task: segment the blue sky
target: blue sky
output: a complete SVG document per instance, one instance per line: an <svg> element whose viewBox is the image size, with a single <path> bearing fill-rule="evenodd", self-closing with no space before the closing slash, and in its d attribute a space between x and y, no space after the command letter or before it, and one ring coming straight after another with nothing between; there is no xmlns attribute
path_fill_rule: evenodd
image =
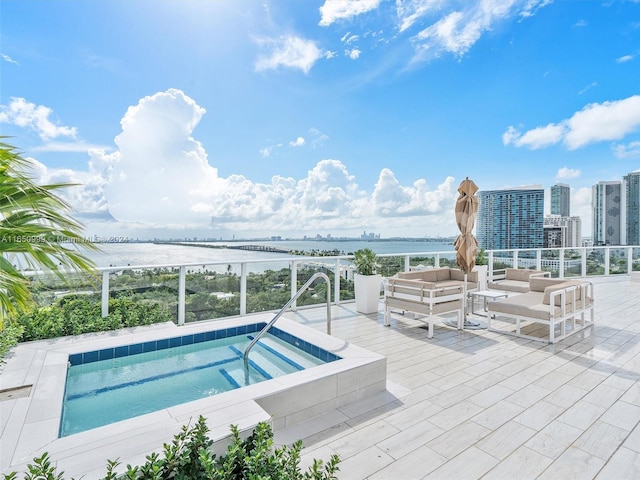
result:
<svg viewBox="0 0 640 480"><path fill-rule="evenodd" d="M0 7L0 133L37 162L36 177L40 182L69 181L82 184L64 193L90 234L138 237L195 236L216 238L319 235L350 236L365 232L414 237L458 234L453 211L459 183L468 176L483 190L538 184L547 190L558 181L572 186L572 214L583 218L583 236L591 233L591 186L600 180L618 180L640 166L640 1L507 0L503 1L383 0L268 1L246 0L140 0L44 1L2 0Z"/></svg>

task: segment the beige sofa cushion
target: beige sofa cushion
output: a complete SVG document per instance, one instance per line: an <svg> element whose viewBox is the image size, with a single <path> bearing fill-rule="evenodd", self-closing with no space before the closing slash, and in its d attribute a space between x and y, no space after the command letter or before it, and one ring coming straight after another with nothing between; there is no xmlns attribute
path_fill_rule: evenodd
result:
<svg viewBox="0 0 640 480"><path fill-rule="evenodd" d="M507 268L505 271L505 279L510 280L527 282L529 281L529 277L533 271L527 269L523 269Z"/></svg>
<svg viewBox="0 0 640 480"><path fill-rule="evenodd" d="M451 279L451 269L448 267L445 267L436 269L435 268L437 277L437 282L446 281Z"/></svg>
<svg viewBox="0 0 640 480"><path fill-rule="evenodd" d="M578 287L581 282L577 281L563 281L565 282L556 285L552 285L548 286L544 289L543 303L549 306L550 302L551 293L573 286ZM565 293L565 305L570 303L575 299L577 301L581 299L582 292L580 288L577 288L573 291ZM562 299L561 295L556 295L554 303L556 306L560 306Z"/></svg>
<svg viewBox="0 0 640 480"><path fill-rule="evenodd" d="M464 281L464 272L460 269L450 269L450 278L453 280ZM478 283L478 271L472 271L467 274L467 282Z"/></svg>
<svg viewBox="0 0 640 480"><path fill-rule="evenodd" d="M400 272L397 274L397 278L406 279L416 280L428 282L437 282L437 274L436 269L428 269L426 270L422 270L406 272Z"/></svg>
<svg viewBox="0 0 640 480"><path fill-rule="evenodd" d="M516 292L520 293L524 293L529 292L530 288L527 282L512 280L500 280L496 282L488 282L488 288L492 289Z"/></svg>
<svg viewBox="0 0 640 480"><path fill-rule="evenodd" d="M490 313L503 313L517 316L534 318L544 320L550 320L550 306L542 304L543 292L528 292L528 293L494 301L488 303L488 309Z"/></svg>
<svg viewBox="0 0 640 480"><path fill-rule="evenodd" d="M545 288L549 286L565 283L567 281L564 279L553 278L539 277L529 277L529 289L534 292L544 292Z"/></svg>

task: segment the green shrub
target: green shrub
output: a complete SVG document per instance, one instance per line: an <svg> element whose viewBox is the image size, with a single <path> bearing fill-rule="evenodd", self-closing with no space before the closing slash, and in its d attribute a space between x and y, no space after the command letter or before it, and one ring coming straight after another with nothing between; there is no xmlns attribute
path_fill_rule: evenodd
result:
<svg viewBox="0 0 640 480"><path fill-rule="evenodd" d="M168 309L155 302L143 301L136 302L126 297L109 300L109 313L107 317L102 318L100 302L91 297L83 296L69 296L59 300L56 304L45 307L39 307L18 316L16 323L25 328L20 341L28 341L53 338L70 335L77 335L85 333L104 331L171 321L172 317Z"/></svg>
<svg viewBox="0 0 640 480"><path fill-rule="evenodd" d="M297 441L290 447L285 446L274 448L272 429L267 423L259 423L247 440L242 440L237 426L231 425L233 441L229 446L225 455L218 458L211 450L213 442L208 436L208 428L204 417L200 416L196 424L192 427L184 426L170 444L164 444L162 455L155 453L148 455L144 464L140 466L127 465L126 470L119 475L116 471L119 461L107 461L107 473L103 480L134 479L154 480L159 479L194 480L200 479L223 480L286 480L337 480L334 474L338 469L339 457L334 454L326 464L321 460L315 459L306 472L302 472L299 466L302 441ZM64 480L63 472L58 473L45 452L41 457L35 458L33 464L28 465L28 473L24 475L24 480L39 479ZM4 476L4 480L17 480L17 472L12 472Z"/></svg>
<svg viewBox="0 0 640 480"><path fill-rule="evenodd" d="M24 328L20 325L16 323L12 322L5 322L4 327L0 332L0 363L4 363L5 356L6 356L11 348L17 344L22 335Z"/></svg>

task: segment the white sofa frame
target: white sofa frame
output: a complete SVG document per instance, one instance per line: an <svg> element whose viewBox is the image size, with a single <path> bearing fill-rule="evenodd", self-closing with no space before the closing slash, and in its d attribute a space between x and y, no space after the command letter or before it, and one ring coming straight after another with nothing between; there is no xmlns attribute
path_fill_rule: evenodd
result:
<svg viewBox="0 0 640 480"><path fill-rule="evenodd" d="M501 305L508 301L513 304L520 300L522 305L528 296L535 295L541 298L545 295L541 292L531 292L518 295L505 300L499 299L488 303L487 330L533 340L547 342L552 344L590 327L592 333L595 325L594 310L593 283L587 281L583 281L578 284L573 284L551 292L549 298L549 305L544 304L548 309L544 319L534 315L527 315L523 313L515 314L501 311ZM521 330L521 322L532 322L547 326L549 330L548 338L524 334ZM498 316L503 319L515 321L515 331L499 329L492 326L492 319ZM560 327L560 335L555 334L556 325ZM567 330L567 323L572 327ZM538 306L542 305L542 301Z"/></svg>
<svg viewBox="0 0 640 480"><path fill-rule="evenodd" d="M463 329L464 293L464 285L459 285L433 288L429 283L417 280L394 278L389 278L386 283L385 290L385 303L384 326L390 326L390 317L391 309L394 308L426 316L426 318L415 318L428 323L428 338L433 338L434 332L434 315L452 312L458 312L458 329Z"/></svg>

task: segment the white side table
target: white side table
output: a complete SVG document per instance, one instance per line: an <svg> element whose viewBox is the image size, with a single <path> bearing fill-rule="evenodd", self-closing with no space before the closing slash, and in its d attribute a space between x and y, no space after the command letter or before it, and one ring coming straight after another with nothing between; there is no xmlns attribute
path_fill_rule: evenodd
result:
<svg viewBox="0 0 640 480"><path fill-rule="evenodd" d="M487 317L488 315L488 311L487 304L489 299L508 298L508 293L503 291L489 290L481 290L479 291L474 291L470 292L471 300L471 315L477 315ZM475 300L479 298L483 299L483 313L476 312L474 308L475 304Z"/></svg>

